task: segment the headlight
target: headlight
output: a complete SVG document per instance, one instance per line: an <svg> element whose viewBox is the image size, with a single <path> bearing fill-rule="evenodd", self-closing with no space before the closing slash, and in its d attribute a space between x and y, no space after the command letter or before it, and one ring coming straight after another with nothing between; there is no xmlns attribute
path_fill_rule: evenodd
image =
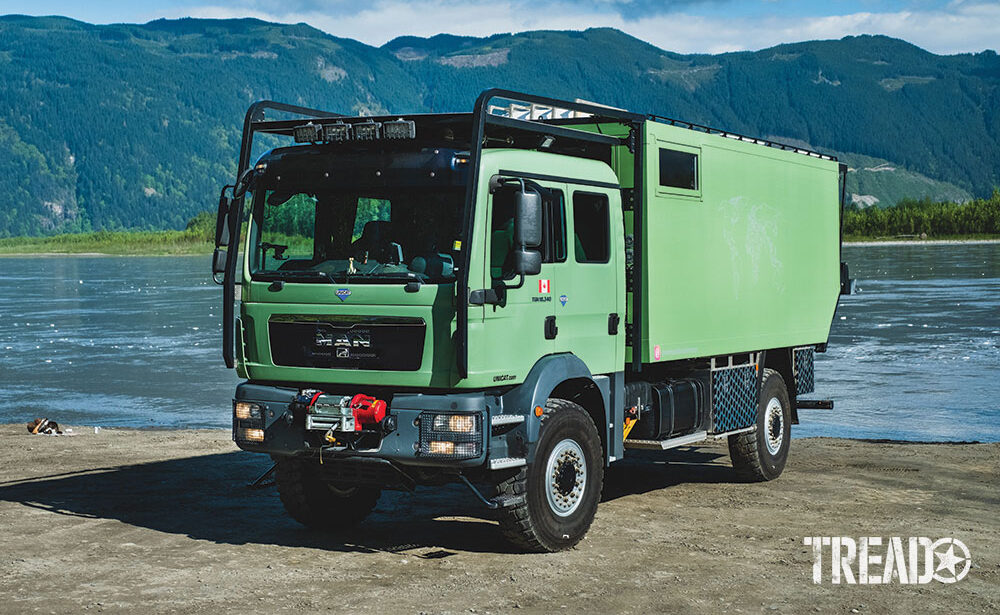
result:
<svg viewBox="0 0 1000 615"><path fill-rule="evenodd" d="M435 431L461 433L474 433L476 425L475 415L462 414L464 415L435 415L433 419L432 428Z"/></svg>
<svg viewBox="0 0 1000 615"><path fill-rule="evenodd" d="M477 457L482 453L483 435L481 413L459 414L441 414L427 412L420 414L419 421L420 440L417 446L420 456L459 459L468 459Z"/></svg>
<svg viewBox="0 0 1000 615"><path fill-rule="evenodd" d="M240 420L250 420L252 419L259 420L263 417L262 407L257 404L239 401L237 401L234 406L234 413L236 418Z"/></svg>
<svg viewBox="0 0 1000 615"><path fill-rule="evenodd" d="M242 428L238 431L239 439L251 442L260 443L264 441L264 432L262 429L252 428Z"/></svg>

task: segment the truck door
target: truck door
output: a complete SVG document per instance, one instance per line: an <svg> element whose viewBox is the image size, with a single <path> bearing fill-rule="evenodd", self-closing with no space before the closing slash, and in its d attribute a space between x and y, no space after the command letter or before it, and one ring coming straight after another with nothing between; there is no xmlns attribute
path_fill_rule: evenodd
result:
<svg viewBox="0 0 1000 615"><path fill-rule="evenodd" d="M485 305L482 344L476 352L490 353L489 361L469 361L488 366L483 375L494 384L521 381L539 358L554 352L553 319L553 296L550 290L556 249L560 249L565 261L565 239L561 243L561 248L557 248L555 239L552 235L553 213L561 207L563 191L548 185L535 184L541 189L543 210L543 260L540 275L526 276L522 286L516 288L520 278L512 273L514 194L519 185L515 183L497 190L489 197L486 258L490 283L495 287L502 283L508 287L504 306ZM563 213L562 236L565 236L565 217Z"/></svg>
<svg viewBox="0 0 1000 615"><path fill-rule="evenodd" d="M620 196L617 191L597 188L569 186L567 205L568 238L567 243L568 259L553 265L550 285L558 333L555 342L555 352L571 352L584 361L593 374L622 371L624 363L624 275L623 267L624 241L621 226Z"/></svg>

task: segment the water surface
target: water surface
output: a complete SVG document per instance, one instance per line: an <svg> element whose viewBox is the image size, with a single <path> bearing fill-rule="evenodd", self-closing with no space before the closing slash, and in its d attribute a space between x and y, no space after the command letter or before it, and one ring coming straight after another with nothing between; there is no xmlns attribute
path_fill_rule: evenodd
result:
<svg viewBox="0 0 1000 615"><path fill-rule="evenodd" d="M221 360L221 290L207 277L208 256L186 257L41 257L0 259L0 422L25 422L41 415L68 424L114 426L229 427L232 394L238 378ZM794 434L923 440L1000 440L1000 419L997 412L1000 380L1000 244L848 247L843 251L862 292L842 299L834 320L828 353L817 356L815 397L836 400L836 411L804 410Z"/></svg>

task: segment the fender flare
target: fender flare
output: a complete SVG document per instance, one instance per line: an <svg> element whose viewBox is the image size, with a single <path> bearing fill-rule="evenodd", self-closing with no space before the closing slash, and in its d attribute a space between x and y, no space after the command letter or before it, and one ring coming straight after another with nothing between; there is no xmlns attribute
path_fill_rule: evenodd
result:
<svg viewBox="0 0 1000 615"><path fill-rule="evenodd" d="M533 460L534 444L539 440L540 422L533 409L538 406L544 407L551 394L560 384L572 379L587 379L596 386L603 400L605 419L609 416L608 412L610 398L610 378L606 376L593 376L584 362L570 352L544 356L536 362L522 383L501 396L504 413L525 415L524 425L529 461ZM606 438L609 423L604 419L603 424L596 424L597 429Z"/></svg>

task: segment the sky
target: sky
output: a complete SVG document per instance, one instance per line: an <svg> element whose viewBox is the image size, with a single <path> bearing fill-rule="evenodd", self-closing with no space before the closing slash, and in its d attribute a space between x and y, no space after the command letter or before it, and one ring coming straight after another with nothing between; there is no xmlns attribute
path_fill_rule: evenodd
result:
<svg viewBox="0 0 1000 615"><path fill-rule="evenodd" d="M681 53L712 53L761 49L782 43L818 39L834 39L856 34L882 34L904 39L937 54L976 52L1000 47L1000 0L497 0L368 0L364 2L329 0L160 0L156 2L121 0L0 0L0 14L62 15L92 23L140 23L159 18L199 17L210 18L253 17L283 23L304 22L331 34L379 46L400 35L430 36L440 33L476 36L541 29L580 30L592 27L614 27L664 49Z"/></svg>

